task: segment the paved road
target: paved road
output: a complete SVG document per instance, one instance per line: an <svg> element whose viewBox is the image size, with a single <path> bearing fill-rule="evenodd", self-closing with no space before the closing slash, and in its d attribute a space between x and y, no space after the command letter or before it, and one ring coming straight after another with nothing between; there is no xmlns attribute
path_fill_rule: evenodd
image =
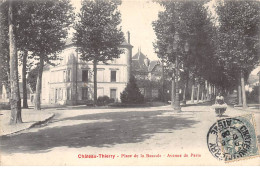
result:
<svg viewBox="0 0 260 169"><path fill-rule="evenodd" d="M169 155L179 155L187 153L189 156L188 164L209 165L218 163L223 166L223 163L216 160L208 151L206 141L206 136L209 128L217 119L214 112L209 105L195 105L182 108L183 112L178 114L172 112L172 108L168 106L145 108L111 109L84 109L84 107L76 107L68 109L59 108L57 109L48 109L45 111L57 113L55 118L47 125L25 131L19 134L8 137L0 137L0 147L3 164L10 165L15 161L18 164L28 164L28 159L30 165L45 165L49 164L54 165L88 165L99 164L114 165L119 162L126 164L140 164L163 165L168 164L172 165L185 164L185 158L166 157ZM115 155L114 160L107 158L91 159L86 159L78 158L79 154L108 154ZM226 117L246 113L230 108L226 112ZM161 155L160 160L157 157L151 158L140 159L140 154ZM258 131L260 131L260 113L255 113ZM139 158L132 158L125 156L121 157L122 154L139 155ZM254 158L250 162L255 163ZM260 143L260 136L258 136L259 141Z"/></svg>

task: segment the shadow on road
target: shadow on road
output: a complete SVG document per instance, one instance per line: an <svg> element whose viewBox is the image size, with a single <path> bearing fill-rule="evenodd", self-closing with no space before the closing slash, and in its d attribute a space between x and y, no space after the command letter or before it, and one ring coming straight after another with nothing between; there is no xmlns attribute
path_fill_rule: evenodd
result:
<svg viewBox="0 0 260 169"><path fill-rule="evenodd" d="M51 127L42 128L37 132L22 133L18 135L0 137L0 148L2 152L13 153L42 153L48 151L52 148L64 146L75 148L79 148L88 146L97 147L109 147L113 145L127 143L136 143L141 142L149 138L155 134L165 132L166 129L171 129L174 135L174 130L180 130L193 127L198 121L193 120L186 117L158 116L165 112L160 110L161 111L139 112L134 111L124 112L116 112L95 114L83 115L62 119L65 123L67 119L71 121L84 120L93 120L106 119L110 121L106 122L100 122L79 124L71 126Z"/></svg>
<svg viewBox="0 0 260 169"><path fill-rule="evenodd" d="M209 106L215 103L214 102L213 100L211 101L202 102L196 103L191 103L184 105L182 105L182 107L186 107L195 106ZM196 102L195 100L194 102Z"/></svg>

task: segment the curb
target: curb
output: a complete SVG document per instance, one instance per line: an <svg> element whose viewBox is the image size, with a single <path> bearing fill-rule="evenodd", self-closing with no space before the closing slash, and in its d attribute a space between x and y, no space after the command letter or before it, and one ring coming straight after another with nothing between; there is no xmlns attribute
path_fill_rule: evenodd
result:
<svg viewBox="0 0 260 169"><path fill-rule="evenodd" d="M231 106L233 109L241 111L246 111L254 113L260 113L260 109L256 110L258 109L252 109L248 108L244 109L240 107L235 106L233 107Z"/></svg>
<svg viewBox="0 0 260 169"><path fill-rule="evenodd" d="M0 135L0 137L6 136L10 136L10 135L19 133L20 132L34 127L38 125L40 125L46 123L50 120L55 116L54 112L51 116L44 120L40 121L38 121L32 124L28 127L14 132L3 135Z"/></svg>
<svg viewBox="0 0 260 169"><path fill-rule="evenodd" d="M38 125L40 125L46 123L50 120L56 115L54 113L53 115L46 119L45 120L36 122L31 125L28 129L32 128Z"/></svg>

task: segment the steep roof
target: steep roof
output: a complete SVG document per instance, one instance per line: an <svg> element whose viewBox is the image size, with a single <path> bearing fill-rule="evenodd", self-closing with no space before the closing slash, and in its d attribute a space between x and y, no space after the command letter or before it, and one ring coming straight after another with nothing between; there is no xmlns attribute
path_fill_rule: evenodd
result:
<svg viewBox="0 0 260 169"><path fill-rule="evenodd" d="M137 71L148 72L148 66L145 62L145 58L146 59L148 58L140 51L136 53L132 58L132 66L134 71Z"/></svg>
<svg viewBox="0 0 260 169"><path fill-rule="evenodd" d="M139 52L138 52L132 57L133 61L134 59L138 59L138 60L142 58L147 58L141 51Z"/></svg>
<svg viewBox="0 0 260 169"><path fill-rule="evenodd" d="M120 45L126 47L131 47L132 49L133 46L127 42L125 41Z"/></svg>
<svg viewBox="0 0 260 169"><path fill-rule="evenodd" d="M140 70L141 68L138 60L132 60L132 70Z"/></svg>
<svg viewBox="0 0 260 169"><path fill-rule="evenodd" d="M154 70L152 69L154 69L156 65L160 65L160 62L156 60L155 61L151 61L149 65L148 71L150 72Z"/></svg>
<svg viewBox="0 0 260 169"><path fill-rule="evenodd" d="M139 50L132 58L132 67L134 71L135 71L152 72L156 66L156 65L160 65L160 62L157 60L151 61Z"/></svg>

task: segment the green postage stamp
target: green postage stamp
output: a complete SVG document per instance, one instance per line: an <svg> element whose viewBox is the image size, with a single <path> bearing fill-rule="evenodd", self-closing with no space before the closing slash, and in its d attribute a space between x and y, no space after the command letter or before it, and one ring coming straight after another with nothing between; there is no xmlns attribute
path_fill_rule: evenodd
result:
<svg viewBox="0 0 260 169"><path fill-rule="evenodd" d="M255 127L255 123L253 114L248 114L229 118L219 119L210 129L207 136L208 147L213 156L220 160L224 160L225 162L229 162L259 156L259 149L258 145L256 132Z"/></svg>

